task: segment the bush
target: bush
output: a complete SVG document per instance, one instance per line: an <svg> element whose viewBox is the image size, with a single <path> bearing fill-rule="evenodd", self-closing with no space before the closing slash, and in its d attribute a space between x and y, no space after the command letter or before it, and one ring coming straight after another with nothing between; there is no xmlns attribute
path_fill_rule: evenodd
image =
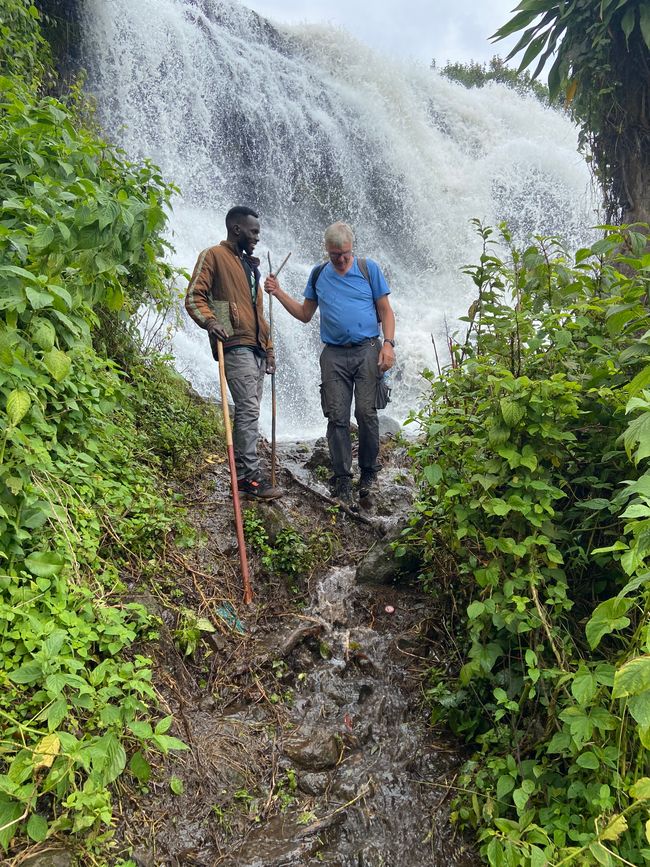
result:
<svg viewBox="0 0 650 867"><path fill-rule="evenodd" d="M644 233L611 229L593 247L577 251L573 264L555 240L540 239L506 265L493 251L490 229L479 227L485 246L479 265L467 269L479 292L469 314L466 339L452 347L452 366L438 378L427 372L431 392L425 408L414 416L423 436L411 449L419 475L420 493L406 541L420 552L425 583L434 592L449 592L464 613L456 628L460 660L455 672L432 671L429 695L434 719L444 719L478 749L459 785L476 793L456 803L456 818L479 828L483 853L492 865L592 864L641 863L650 857L644 826L650 801L647 756L650 691L647 677L650 597L645 560L650 551L648 477L637 478L629 459L636 448L636 461L650 454L650 395L642 390L650 383L650 320L647 309L648 267ZM441 570L454 576L446 586L437 580ZM643 413L629 426L626 408ZM617 516L629 499L625 527Z"/></svg>

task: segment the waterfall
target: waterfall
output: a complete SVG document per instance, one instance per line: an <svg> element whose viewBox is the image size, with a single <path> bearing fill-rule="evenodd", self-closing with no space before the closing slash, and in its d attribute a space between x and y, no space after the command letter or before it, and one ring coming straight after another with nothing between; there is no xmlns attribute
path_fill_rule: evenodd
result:
<svg viewBox="0 0 650 867"><path fill-rule="evenodd" d="M88 72L87 88L96 98L99 119L108 135L134 159L150 157L179 188L170 224L175 263L191 271L200 250L225 238L224 215L233 204L245 204L260 212L262 231L257 251L265 273L267 249L276 267L289 250L293 253L280 281L287 291L301 297L311 266L323 256L322 232L329 223L343 218L356 229L356 253L378 260L388 278L397 320L397 366L390 414L403 418L422 390L421 370L435 365L431 335L444 347L445 322L452 330L473 299L472 286L460 267L477 259L481 247L469 220L475 217L494 225L505 219L520 240L534 233L557 235L576 245L589 239L589 226L597 221L587 168L577 152L577 131L565 116L499 85L469 91L424 66L386 59L338 29L322 26L276 28L244 6L225 0L86 0L82 5L83 60ZM318 396L319 314L305 327L274 303L279 435L294 438L320 435L325 431ZM178 368L202 394L216 394L217 378L205 335L190 321L173 339ZM268 387L262 425L269 427Z"/></svg>

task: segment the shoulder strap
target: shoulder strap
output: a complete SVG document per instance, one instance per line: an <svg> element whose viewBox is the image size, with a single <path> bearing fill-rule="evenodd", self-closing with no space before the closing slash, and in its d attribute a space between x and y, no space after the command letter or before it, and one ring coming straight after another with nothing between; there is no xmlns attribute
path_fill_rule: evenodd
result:
<svg viewBox="0 0 650 867"><path fill-rule="evenodd" d="M310 277L310 286L317 299L317 294L316 283L327 262L325 262L315 266L312 270ZM372 290L372 283L370 277L367 261L365 257L357 257L357 263L360 271L365 279L370 285ZM381 319L377 310L376 312L377 320L381 325Z"/></svg>
<svg viewBox="0 0 650 867"><path fill-rule="evenodd" d="M312 290L317 297L316 283L327 262L325 262L315 266L312 271L310 277L310 285Z"/></svg>
<svg viewBox="0 0 650 867"><path fill-rule="evenodd" d="M366 258L361 258L357 257L357 263L362 274L367 282L372 286L367 265L367 261Z"/></svg>

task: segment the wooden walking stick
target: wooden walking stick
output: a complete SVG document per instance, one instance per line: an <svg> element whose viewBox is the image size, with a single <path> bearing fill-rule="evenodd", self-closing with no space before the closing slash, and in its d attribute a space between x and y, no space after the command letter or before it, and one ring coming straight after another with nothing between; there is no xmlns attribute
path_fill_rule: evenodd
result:
<svg viewBox="0 0 650 867"><path fill-rule="evenodd" d="M271 375L272 424L271 429L271 484L274 488L276 484L276 401L275 378L275 369ZM272 343L273 341L273 296L269 293L269 319L270 337ZM273 273L271 262L270 252L267 252L269 269L269 274Z"/></svg>
<svg viewBox="0 0 650 867"><path fill-rule="evenodd" d="M249 571L244 536L239 495L231 425L230 420L225 372L223 342L218 340L217 345L223 416L231 480L231 484L236 530L244 593L243 602L249 605L253 600L253 595L249 577Z"/></svg>
<svg viewBox="0 0 650 867"><path fill-rule="evenodd" d="M276 480L276 401L275 378L275 370L271 375L272 422L271 435L271 485L275 488ZM269 322L271 343L273 341L273 296L269 293ZM276 278L288 260L291 254L291 251L285 258L275 275ZM270 252L267 252L269 271L273 275Z"/></svg>

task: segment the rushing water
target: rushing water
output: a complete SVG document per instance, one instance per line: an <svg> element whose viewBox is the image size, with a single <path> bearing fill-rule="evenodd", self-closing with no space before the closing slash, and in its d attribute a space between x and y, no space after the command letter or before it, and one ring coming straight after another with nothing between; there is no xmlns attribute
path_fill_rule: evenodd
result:
<svg viewBox="0 0 650 867"><path fill-rule="evenodd" d="M84 61L103 125L133 158L151 157L180 188L171 221L174 261L190 271L201 249L224 238L223 215L236 202L259 209L263 239L257 250L265 267L267 249L276 267L289 250L293 254L281 280L287 290L301 295L311 265L322 256L322 229L335 219L346 219L356 228L356 252L379 260L388 276L397 318L398 364L391 415L404 416L420 392L422 367L434 367L432 334L443 347L445 326L464 313L472 299L472 287L460 266L476 260L480 245L470 222L473 217L493 224L506 219L520 240L533 233L554 233L574 244L584 240L595 217L588 172L576 149L576 130L564 116L499 85L471 91L449 82L424 66L400 64L371 51L340 30L314 26L277 29L242 5L214 0L85 0L83 5ZM324 430L318 398L318 316L308 327L292 319L276 302L273 319L278 358L278 427L280 435L309 437ZM178 367L204 395L216 393L216 378L205 335L191 323L173 339Z"/></svg>

